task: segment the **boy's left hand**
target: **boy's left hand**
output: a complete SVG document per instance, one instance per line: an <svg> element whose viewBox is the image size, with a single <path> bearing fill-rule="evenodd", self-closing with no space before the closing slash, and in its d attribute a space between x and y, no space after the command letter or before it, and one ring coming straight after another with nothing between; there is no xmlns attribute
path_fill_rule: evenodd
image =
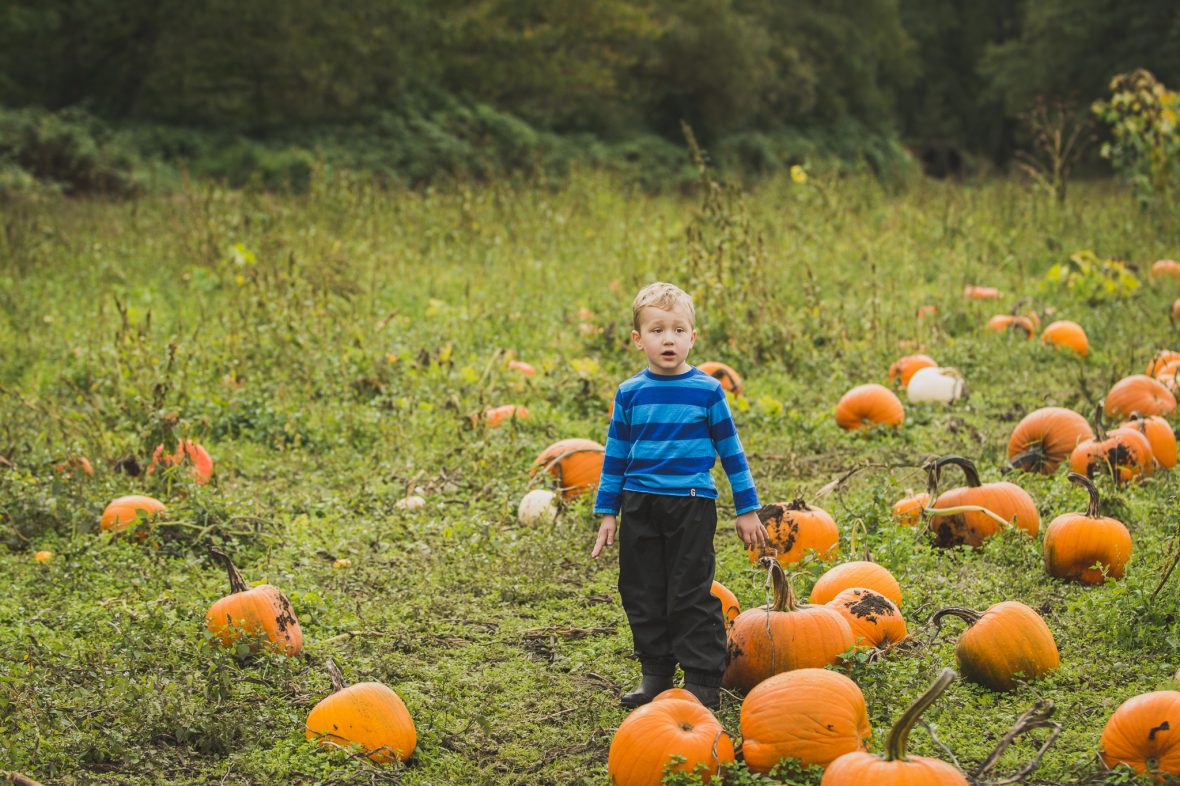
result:
<svg viewBox="0 0 1180 786"><path fill-rule="evenodd" d="M768 531L755 512L751 511L736 517L735 528L739 537L747 548L764 547L769 539Z"/></svg>

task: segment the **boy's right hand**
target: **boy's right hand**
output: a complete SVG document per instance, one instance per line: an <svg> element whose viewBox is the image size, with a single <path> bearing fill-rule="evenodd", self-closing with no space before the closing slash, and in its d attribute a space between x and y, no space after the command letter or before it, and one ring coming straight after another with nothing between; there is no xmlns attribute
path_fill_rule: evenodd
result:
<svg viewBox="0 0 1180 786"><path fill-rule="evenodd" d="M597 539L591 554L592 559L596 559L603 550L605 546L613 545L617 527L616 515L605 515L602 520Z"/></svg>

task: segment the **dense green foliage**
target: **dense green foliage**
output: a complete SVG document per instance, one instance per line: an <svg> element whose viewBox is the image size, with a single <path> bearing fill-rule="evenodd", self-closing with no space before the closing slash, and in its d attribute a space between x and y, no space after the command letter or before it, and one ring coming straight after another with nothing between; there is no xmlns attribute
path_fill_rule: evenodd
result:
<svg viewBox="0 0 1180 786"><path fill-rule="evenodd" d="M1003 163L1021 141L1017 119L1036 97L1086 104L1104 95L1110 77L1138 67L1150 69L1166 84L1180 83L1180 8L1169 0L1142 0L1131 7L1113 0L965 2L926 0L545 0L360 0L345 6L296 0L237 3L56 0L15 0L0 7L0 107L85 110L121 129L131 126L150 132L131 137L132 150L186 160L190 167L234 181L258 170L264 180L286 177L319 147L346 149L348 162L395 173L409 184L454 173L482 177L481 169L527 170L537 162L594 159L576 150L605 143L595 154L621 162L640 152L659 163L659 141L680 144L680 121L688 121L711 149L739 148L734 168L759 174L822 152L880 167L879 152L897 139L925 154L935 170L959 169L964 154ZM510 149L481 142L487 136L511 139Z"/></svg>
<svg viewBox="0 0 1180 786"><path fill-rule="evenodd" d="M1066 728L1031 783L1130 782L1095 768L1100 728L1121 700L1169 685L1178 657L1176 580L1148 600L1175 545L1175 471L1118 491L1104 485L1108 512L1129 524L1136 550L1125 580L1092 589L1045 578L1039 543L1009 532L978 552L937 550L918 532L889 522L889 504L924 481L916 465L950 451L978 458L985 480L996 480L1010 429L1023 413L1051 403L1087 412L1115 378L1140 371L1154 350L1180 341L1166 314L1177 285L1145 280L1146 266L1180 247L1174 216L1139 212L1122 193L1082 184L1064 209L1006 183L967 189L929 182L891 196L872 178L776 180L700 211L698 194L651 196L601 173L576 173L566 188L483 187L409 193L326 172L299 198L194 183L172 196L113 203L54 199L6 205L0 243L0 553L0 765L57 784L308 784L321 783L604 784L611 733L625 715L615 698L636 676L611 553L595 564L587 558L597 524L584 500L571 504L554 525L530 531L514 519L533 456L558 437L603 438L609 395L641 362L626 340L631 293L651 279L716 281L730 297L699 290L701 339L691 357L728 361L744 374L750 393L734 410L764 500L788 499L801 491L835 515L847 556L852 534L900 579L916 648L845 667L866 693L878 752L890 722L953 656L953 634L935 639L925 626L937 608L1020 599L1043 612L1062 649L1060 670L1007 696L956 683L929 715L940 739L971 769L1035 697L1051 697ZM351 682L378 678L398 691L415 717L421 741L414 764L390 775L304 741L305 714L330 689L323 662L331 655ZM228 587L205 547L211 539L232 552L248 581L278 584L292 599L308 642L302 656L245 658L205 646L203 613ZM955 407L910 406L898 434L841 433L832 420L833 402L853 384L882 380L895 357L919 347L966 374L974 393ZM1093 351L1086 362L982 327L988 316L1028 297L1087 327ZM109 498L138 491L159 496L170 513L144 543L98 535L95 522ZM1045 274L1081 248L1131 262L1144 285L1112 294ZM218 462L214 484L198 488L182 472L138 474L155 444L180 436L198 438ZM748 607L762 602L764 575L751 568L730 529L717 533L718 575ZM1083 507L1083 495L1058 476L1016 478L1036 499L1044 521ZM533 419L491 431L472 426L469 415L509 401L529 406ZM51 465L74 453L94 460L94 479L56 474ZM998 285L1003 301L986 305L961 297L964 283ZM536 364L540 374L529 381L504 367L512 355ZM736 734L740 700L727 695L719 717ZM910 740L914 753L945 755L920 728ZM428 507L415 513L396 506L409 490L420 488ZM851 469L876 464L821 498L816 491ZM1032 742L1017 744L1003 766L1031 757ZM810 564L796 580L804 591L822 568ZM936 317L914 318L921 304L938 305ZM37 548L57 552L46 565L32 561Z"/></svg>

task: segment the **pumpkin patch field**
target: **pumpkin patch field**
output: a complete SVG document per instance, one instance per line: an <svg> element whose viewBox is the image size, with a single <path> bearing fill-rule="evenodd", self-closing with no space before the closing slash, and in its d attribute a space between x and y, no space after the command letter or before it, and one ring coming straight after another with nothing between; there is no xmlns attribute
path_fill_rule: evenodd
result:
<svg viewBox="0 0 1180 786"><path fill-rule="evenodd" d="M814 173L743 189L710 179L676 194L649 194L608 175L581 171L562 184L490 182L400 192L325 169L299 197L192 182L173 194L120 202L44 198L0 205L0 776L48 784L521 784L633 784L721 782L747 786L897 783L1132 784L1180 777L1180 502L1175 438L1180 279L1151 273L1155 262L1180 256L1180 217L1161 206L1144 210L1111 182L1074 183L1063 205L1016 182L914 182L898 191L856 174ZM614 388L645 365L630 341L632 296L653 280L672 281L695 296L699 337L688 362L707 366L724 384L773 538L766 550L746 549L734 534L732 497L721 470L715 594L724 598L731 660L716 713L679 690L630 713L617 700L640 677L617 587L617 545L590 559L598 522L591 511Z"/></svg>

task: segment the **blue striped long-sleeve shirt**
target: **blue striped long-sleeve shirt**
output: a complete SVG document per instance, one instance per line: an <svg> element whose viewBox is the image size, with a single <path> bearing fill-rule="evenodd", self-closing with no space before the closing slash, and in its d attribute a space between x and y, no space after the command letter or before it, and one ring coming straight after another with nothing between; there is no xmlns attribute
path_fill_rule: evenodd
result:
<svg viewBox="0 0 1180 786"><path fill-rule="evenodd" d="M694 367L680 375L656 375L647 368L621 384L617 390L594 512L601 515L618 514L622 490L674 496L698 496L715 499L718 494L711 472L718 456L731 484L737 515L759 509L760 505L749 468L721 383Z"/></svg>

